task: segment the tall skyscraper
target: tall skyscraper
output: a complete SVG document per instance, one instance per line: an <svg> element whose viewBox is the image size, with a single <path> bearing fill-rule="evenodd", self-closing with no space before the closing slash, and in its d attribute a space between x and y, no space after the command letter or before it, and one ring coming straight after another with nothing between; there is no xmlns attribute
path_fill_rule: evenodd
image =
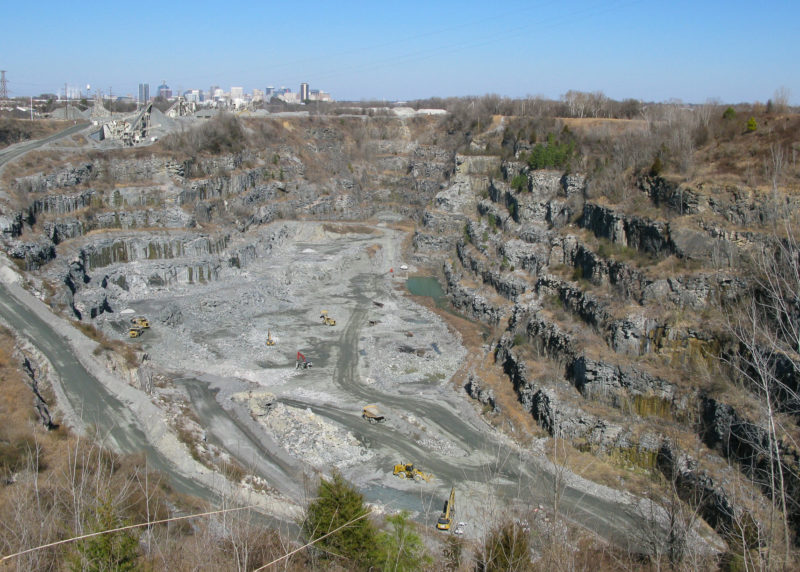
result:
<svg viewBox="0 0 800 572"><path fill-rule="evenodd" d="M138 87L138 104L145 104L149 101L150 97L149 87L149 83L140 83Z"/></svg>
<svg viewBox="0 0 800 572"><path fill-rule="evenodd" d="M309 98L309 84L304 82L300 84L300 101L303 102L307 101Z"/></svg>
<svg viewBox="0 0 800 572"><path fill-rule="evenodd" d="M162 80L162 84L158 88L158 96L169 100L172 96L172 91L170 87L166 84L165 80Z"/></svg>

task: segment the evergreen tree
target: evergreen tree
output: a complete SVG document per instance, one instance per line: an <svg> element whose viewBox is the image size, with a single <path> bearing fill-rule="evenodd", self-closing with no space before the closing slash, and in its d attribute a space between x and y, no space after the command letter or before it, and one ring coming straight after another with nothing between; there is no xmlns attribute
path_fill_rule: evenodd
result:
<svg viewBox="0 0 800 572"><path fill-rule="evenodd" d="M539 143L534 146L528 158L528 164L531 169L560 168L567 168L575 152L575 146L574 141L558 142L552 133L548 135L546 143Z"/></svg>
<svg viewBox="0 0 800 572"><path fill-rule="evenodd" d="M362 495L337 471L333 473L330 481L322 479L317 492L317 498L309 504L302 526L303 531L309 540L323 539L314 545L331 555L339 556L349 560L357 566L367 568L376 562L377 533L367 515L370 511L364 504ZM342 529L324 538L322 537L344 525Z"/></svg>
<svg viewBox="0 0 800 572"><path fill-rule="evenodd" d="M95 536L79 542L76 547L76 553L72 559L71 569L92 572L99 572L116 571L123 572L137 569L138 549L138 540L132 531L124 530ZM93 532L100 532L121 527L127 525L117 513L111 499L107 498L97 507L89 525L89 530Z"/></svg>

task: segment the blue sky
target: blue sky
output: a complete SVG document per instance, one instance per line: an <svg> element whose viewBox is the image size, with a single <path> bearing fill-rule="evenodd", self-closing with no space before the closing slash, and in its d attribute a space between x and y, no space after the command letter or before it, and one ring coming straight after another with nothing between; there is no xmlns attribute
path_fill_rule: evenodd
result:
<svg viewBox="0 0 800 572"><path fill-rule="evenodd" d="M488 1L318 2L218 0L214 2L163 1L105 2L75 2L43 0L31 4L13 3L4 9L0 39L0 69L5 69L11 96L63 92L64 83L135 96L138 82L149 82L152 94L163 78L174 89L243 86L245 90L284 85L298 92L300 81L331 93L335 99L401 99L493 94L512 97L535 95L557 98L569 90L600 91L617 100L631 97L648 101L680 100L699 103L713 97L727 103L765 101L780 87L789 88L791 104L800 104L800 3L796 0L731 1L645 0Z"/></svg>

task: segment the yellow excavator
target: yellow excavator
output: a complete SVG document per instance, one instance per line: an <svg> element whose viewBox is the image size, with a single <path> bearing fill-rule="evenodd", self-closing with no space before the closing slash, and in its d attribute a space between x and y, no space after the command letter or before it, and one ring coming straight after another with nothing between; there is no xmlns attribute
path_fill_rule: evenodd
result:
<svg viewBox="0 0 800 572"><path fill-rule="evenodd" d="M393 475L401 478L417 480L424 480L429 483L433 476L434 475L424 473L414 468L414 463L402 463L394 465Z"/></svg>
<svg viewBox="0 0 800 572"><path fill-rule="evenodd" d="M272 331L268 330L268 335L266 341L266 345L269 346L275 346L276 344L275 340L271 337L271 332Z"/></svg>
<svg viewBox="0 0 800 572"><path fill-rule="evenodd" d="M132 338L137 338L141 336L143 332L144 331L142 327L136 326L134 325L129 328L129 337Z"/></svg>
<svg viewBox="0 0 800 572"><path fill-rule="evenodd" d="M452 520L455 516L455 488L452 486L449 498L445 503L444 509L436 524L436 528L440 530L448 531L451 527Z"/></svg>
<svg viewBox="0 0 800 572"><path fill-rule="evenodd" d="M334 326L336 325L336 321L328 316L328 311L326 310L322 310L321 313L320 318L322 319L322 323L325 325L330 326Z"/></svg>

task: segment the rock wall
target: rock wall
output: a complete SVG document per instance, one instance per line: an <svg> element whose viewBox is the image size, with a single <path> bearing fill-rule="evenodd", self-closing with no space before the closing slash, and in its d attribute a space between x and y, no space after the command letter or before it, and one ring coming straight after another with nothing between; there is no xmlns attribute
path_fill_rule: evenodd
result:
<svg viewBox="0 0 800 572"><path fill-rule="evenodd" d="M446 291L454 307L481 321L491 325L498 325L503 315L502 310L497 306L492 304L487 298L480 294L474 289L468 288L461 285L459 279L459 275L455 273L452 266L449 261L446 261L443 268L446 282Z"/></svg>

